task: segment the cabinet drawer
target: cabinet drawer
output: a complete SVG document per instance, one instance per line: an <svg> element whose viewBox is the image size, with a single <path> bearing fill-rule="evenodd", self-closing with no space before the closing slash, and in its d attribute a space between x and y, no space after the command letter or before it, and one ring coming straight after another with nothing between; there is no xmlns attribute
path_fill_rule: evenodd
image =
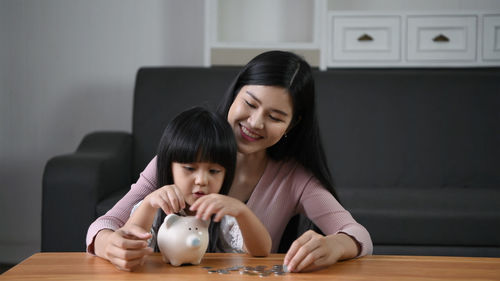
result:
<svg viewBox="0 0 500 281"><path fill-rule="evenodd" d="M332 16L330 19L329 37L330 43L329 59L330 63L335 63L335 61L346 62L370 61L374 62L393 61L399 61L401 58L400 53L400 30L401 20L399 16Z"/></svg>
<svg viewBox="0 0 500 281"><path fill-rule="evenodd" d="M488 15L484 17L483 30L483 60L500 60L500 15Z"/></svg>
<svg viewBox="0 0 500 281"><path fill-rule="evenodd" d="M477 20L476 16L465 16L409 16L407 19L407 59L410 61L472 61L476 59L476 32Z"/></svg>

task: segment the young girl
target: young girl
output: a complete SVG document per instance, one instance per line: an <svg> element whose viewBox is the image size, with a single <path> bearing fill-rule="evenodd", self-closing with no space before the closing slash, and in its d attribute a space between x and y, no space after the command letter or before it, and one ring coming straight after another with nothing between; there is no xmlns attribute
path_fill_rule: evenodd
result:
<svg viewBox="0 0 500 281"><path fill-rule="evenodd" d="M236 162L236 144L232 130L225 119L200 107L196 107L181 113L168 124L160 141L157 154L157 180L159 188L145 197L134 209L130 218L125 224L125 228L137 228L145 230L153 228L153 238L162 222L165 214L178 213L195 216L208 221L213 214L213 220L209 227L210 240L208 251L213 252L219 251L228 252L245 252L257 256L265 256L269 254L271 247L271 239L266 229L249 208L242 202L226 195L233 181ZM118 268L129 270L135 268L129 265ZM157 216L159 208L163 210L164 214ZM138 259L134 265L138 265L143 261ZM154 244L156 239L151 239Z"/></svg>

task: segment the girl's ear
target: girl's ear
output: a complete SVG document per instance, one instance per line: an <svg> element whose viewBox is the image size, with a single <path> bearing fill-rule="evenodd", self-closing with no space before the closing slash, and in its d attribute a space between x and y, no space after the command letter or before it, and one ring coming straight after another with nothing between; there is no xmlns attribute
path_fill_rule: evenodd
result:
<svg viewBox="0 0 500 281"><path fill-rule="evenodd" d="M179 218L179 216L175 214L170 214L165 217L164 222L167 229L171 227Z"/></svg>

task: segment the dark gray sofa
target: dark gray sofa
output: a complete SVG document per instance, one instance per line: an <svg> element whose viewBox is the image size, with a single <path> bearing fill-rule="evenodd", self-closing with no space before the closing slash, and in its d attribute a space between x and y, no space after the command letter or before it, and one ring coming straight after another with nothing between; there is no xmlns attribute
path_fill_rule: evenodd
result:
<svg viewBox="0 0 500 281"><path fill-rule="evenodd" d="M478 69L341 69L315 72L318 112L326 152L341 202L372 234L375 254L490 256L500 257L500 152L500 69L496 68ZM157 67L138 70L135 88L132 132L94 132L86 136L73 154L57 156L49 160L44 170L42 213L42 251L84 251L86 230L90 223L107 210L123 195L152 157L164 127L173 116L190 106L204 104L214 108L239 68L230 67L195 68ZM292 240L295 236L296 226L286 231L285 239Z"/></svg>

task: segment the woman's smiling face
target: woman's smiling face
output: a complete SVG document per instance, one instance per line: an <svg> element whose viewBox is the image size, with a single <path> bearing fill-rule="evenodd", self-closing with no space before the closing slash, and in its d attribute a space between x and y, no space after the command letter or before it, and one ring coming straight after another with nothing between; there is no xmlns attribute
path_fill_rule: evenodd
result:
<svg viewBox="0 0 500 281"><path fill-rule="evenodd" d="M279 141L287 131L293 116L293 109L291 97L285 88L273 86L251 85L247 85L242 87L232 104L228 113L228 121L234 132L238 147L239 153L248 154L264 151Z"/></svg>

